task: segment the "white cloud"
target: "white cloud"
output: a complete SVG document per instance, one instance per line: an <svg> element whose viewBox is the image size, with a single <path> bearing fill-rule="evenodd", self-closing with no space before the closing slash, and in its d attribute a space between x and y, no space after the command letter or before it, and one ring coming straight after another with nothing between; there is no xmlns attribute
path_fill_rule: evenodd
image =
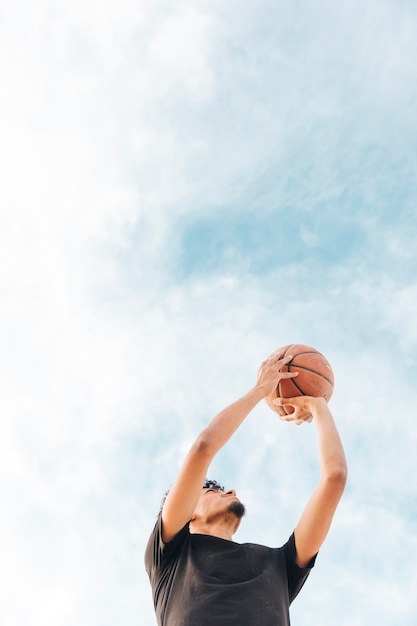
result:
<svg viewBox="0 0 417 626"><path fill-rule="evenodd" d="M2 37L2 104L0 273L2 309L0 376L2 391L1 487L4 515L0 520L3 560L0 614L4 625L154 623L150 593L142 565L142 549L161 497L189 443L210 416L253 384L258 361L283 342L300 341L316 345L330 358L337 376L332 406L346 442L350 466L350 486L320 564L294 610L301 624L314 607L323 624L393 623L385 598L392 590L404 624L413 623L417 609L410 600L415 579L409 559L417 541L413 520L415 424L409 364L413 361L415 296L412 245L414 187L399 202L401 219L396 225L378 218L389 213L380 189L397 190L388 177L392 163L361 152L362 147L391 145L399 164L394 176L407 187L401 162L413 159L403 139L411 134L415 21L402 6L370 4L358 24L359 4L342 8L343 20L329 7L305 3L296 23L286 6L278 7L279 19L257 5L179 3L174 9L162 3L105 2L4 6ZM317 470L313 428L293 429L283 424L262 404L213 466L213 471L242 490L249 510L240 538L275 543L285 539L313 485ZM277 256L276 264L254 274L248 261L251 251L231 249L232 262L224 274L176 276L185 225L203 215L222 220L230 205L242 218L254 210L280 221L283 206L289 220L318 211L319 230L293 223L304 245L321 253L327 230L340 237L340 223L327 219L352 188L358 205L339 217L342 224L352 222L364 237L343 264L300 263ZM404 556L410 583L400 590L390 567L397 553ZM277 503L276 527L264 528L261 522L270 516L270 499ZM390 128L392 105L400 106L395 124ZM366 566L373 588L357 570ZM392 558L382 561L380 548Z"/></svg>

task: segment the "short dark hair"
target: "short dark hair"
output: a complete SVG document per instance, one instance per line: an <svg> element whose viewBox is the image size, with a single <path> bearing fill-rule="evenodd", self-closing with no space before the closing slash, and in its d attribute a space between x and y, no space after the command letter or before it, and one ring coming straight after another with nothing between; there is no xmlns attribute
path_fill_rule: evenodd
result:
<svg viewBox="0 0 417 626"><path fill-rule="evenodd" d="M202 489L217 489L223 492L225 491L225 490L224 486L219 483L215 480L208 479L206 478L202 487ZM164 495L161 504L159 514L161 513L167 496L170 490L167 490Z"/></svg>
<svg viewBox="0 0 417 626"><path fill-rule="evenodd" d="M223 492L225 491L225 490L224 486L220 484L215 480L208 479L206 478L202 488L205 489L210 489L208 488L214 489L212 488L217 489Z"/></svg>

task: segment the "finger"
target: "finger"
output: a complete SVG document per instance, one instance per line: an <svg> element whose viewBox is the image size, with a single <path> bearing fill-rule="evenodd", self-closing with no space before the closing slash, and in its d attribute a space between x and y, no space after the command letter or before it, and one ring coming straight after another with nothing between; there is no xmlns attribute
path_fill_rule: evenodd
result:
<svg viewBox="0 0 417 626"><path fill-rule="evenodd" d="M290 362L293 358L293 356L292 355L288 355L283 358L282 358L280 354L274 356L274 360L277 365L279 365L279 367L282 367Z"/></svg>
<svg viewBox="0 0 417 626"><path fill-rule="evenodd" d="M289 411L285 413L281 416L286 420L284 421L293 421L297 419L302 419L302 415L301 417L294 411L289 412Z"/></svg>
<svg viewBox="0 0 417 626"><path fill-rule="evenodd" d="M288 406L281 398L277 398L272 400L272 404L278 407L282 407L283 408L287 406Z"/></svg>
<svg viewBox="0 0 417 626"><path fill-rule="evenodd" d="M282 379L293 378L297 376L298 376L299 372L295 371L296 372L281 372L281 377ZM279 369L278 370L279 372Z"/></svg>
<svg viewBox="0 0 417 626"><path fill-rule="evenodd" d="M304 402L305 396L296 396L294 397L280 397L273 401L277 404L284 405L290 405L294 407L298 406Z"/></svg>
<svg viewBox="0 0 417 626"><path fill-rule="evenodd" d="M288 423L292 423L295 425L299 425L303 423L305 421L301 419L296 419L290 415L287 416L284 416L280 417L281 420L286 422Z"/></svg>
<svg viewBox="0 0 417 626"><path fill-rule="evenodd" d="M276 352L272 353L264 360L262 362L260 366L260 367L264 367L265 365L270 364L275 358L276 360Z"/></svg>
<svg viewBox="0 0 417 626"><path fill-rule="evenodd" d="M290 398L285 398L281 397L273 400L273 404L274 404L278 406L291 406L295 408L296 407L296 403L291 401L294 399Z"/></svg>
<svg viewBox="0 0 417 626"><path fill-rule="evenodd" d="M300 424L305 423L311 423L313 419L313 416L310 414L306 414L308 415L302 416L299 418L299 422Z"/></svg>
<svg viewBox="0 0 417 626"><path fill-rule="evenodd" d="M287 355L286 357L282 358L281 352L277 351L268 356L270 357L266 359L265 363L276 364L280 366L281 367L289 362L293 359L293 355Z"/></svg>
<svg viewBox="0 0 417 626"><path fill-rule="evenodd" d="M280 415L280 413L278 416L281 421L289 422L294 421L294 419L293 414L284 415Z"/></svg>
<svg viewBox="0 0 417 626"><path fill-rule="evenodd" d="M295 412L278 416L280 420L293 423L296 425L300 425L304 423L311 423L313 419L312 413L301 414L295 411ZM283 406L283 402L279 403L279 398L277 403L274 399L273 403Z"/></svg>
<svg viewBox="0 0 417 626"><path fill-rule="evenodd" d="M273 359L278 359L280 355L280 351L279 350L273 351L275 352L270 353L266 359L266 361Z"/></svg>

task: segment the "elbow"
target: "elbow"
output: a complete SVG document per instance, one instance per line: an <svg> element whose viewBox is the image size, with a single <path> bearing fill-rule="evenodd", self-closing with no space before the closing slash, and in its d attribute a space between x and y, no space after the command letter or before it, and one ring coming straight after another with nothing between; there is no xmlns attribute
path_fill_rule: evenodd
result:
<svg viewBox="0 0 417 626"><path fill-rule="evenodd" d="M325 479L327 483L331 485L333 489L343 493L347 482L348 472L346 463L344 462L336 465L330 468L325 474Z"/></svg>
<svg viewBox="0 0 417 626"><path fill-rule="evenodd" d="M203 431L197 438L192 447L192 452L193 454L202 458L211 459L215 455L216 451L211 440L209 436Z"/></svg>

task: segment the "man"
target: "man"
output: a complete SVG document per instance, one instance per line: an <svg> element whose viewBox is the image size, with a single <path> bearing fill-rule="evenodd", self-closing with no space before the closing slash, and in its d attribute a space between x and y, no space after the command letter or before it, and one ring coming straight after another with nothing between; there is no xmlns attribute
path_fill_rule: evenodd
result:
<svg viewBox="0 0 417 626"><path fill-rule="evenodd" d="M245 510L233 489L225 490L214 481L205 481L206 473L214 456L230 438L260 400L272 394L280 380L298 375L280 371L291 359L291 355L281 360L275 352L263 362L258 372L256 384L248 393L218 414L199 435L188 453L177 477L166 498L146 550L145 562L152 588L158 626L286 626L290 625L289 606L301 588L314 564L315 558L326 536L346 483L347 469L342 443L325 399L302 396L287 400L277 399L275 403L294 408L293 412L281 418L298 424L314 420L317 429L320 466L319 482L287 543L280 548L271 548L254 544L238 544L232 540Z"/></svg>

